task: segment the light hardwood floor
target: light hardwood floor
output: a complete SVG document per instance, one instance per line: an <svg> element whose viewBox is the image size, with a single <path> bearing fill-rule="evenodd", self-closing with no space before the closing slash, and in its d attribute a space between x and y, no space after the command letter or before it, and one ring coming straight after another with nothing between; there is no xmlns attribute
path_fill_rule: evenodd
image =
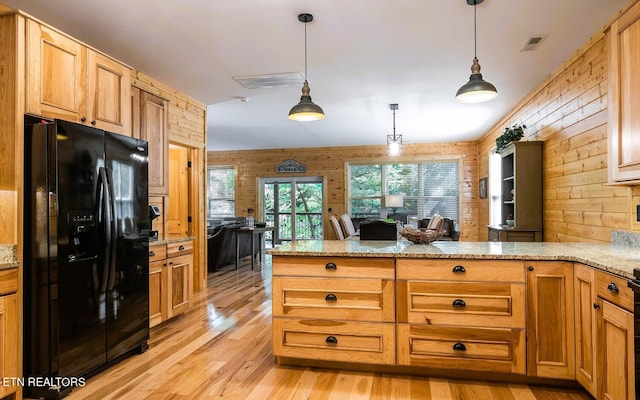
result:
<svg viewBox="0 0 640 400"><path fill-rule="evenodd" d="M313 368L277 366L271 352L271 256L265 256L262 265L251 271L248 258L237 272L231 265L209 275L208 290L197 293L194 307L185 314L151 329L150 349L141 355L135 355L89 379L85 387L74 390L66 399L205 399L212 398L240 400L245 399L417 399L522 400L591 399L586 393L578 389L556 388L511 384L332 370Z"/></svg>

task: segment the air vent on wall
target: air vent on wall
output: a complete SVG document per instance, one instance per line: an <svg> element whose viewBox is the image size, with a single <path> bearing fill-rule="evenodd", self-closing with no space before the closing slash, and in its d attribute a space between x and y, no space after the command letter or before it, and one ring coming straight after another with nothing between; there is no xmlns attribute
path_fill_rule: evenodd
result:
<svg viewBox="0 0 640 400"><path fill-rule="evenodd" d="M537 49L541 44L547 36L548 35L534 35L529 37L523 47L522 47L520 51L522 52L527 51L532 51Z"/></svg>
<svg viewBox="0 0 640 400"><path fill-rule="evenodd" d="M233 77L234 80L244 87L250 89L284 87L301 85L304 81L304 74L300 72L295 72L293 73L285 73L266 75L245 76Z"/></svg>

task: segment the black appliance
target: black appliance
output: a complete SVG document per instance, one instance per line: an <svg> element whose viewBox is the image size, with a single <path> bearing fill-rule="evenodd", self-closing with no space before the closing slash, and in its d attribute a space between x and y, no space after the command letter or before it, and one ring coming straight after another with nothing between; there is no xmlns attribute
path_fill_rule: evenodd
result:
<svg viewBox="0 0 640 400"><path fill-rule="evenodd" d="M628 286L633 290L634 294L634 339L635 373L635 398L640 400L640 268L636 268L634 272L635 279L629 282Z"/></svg>
<svg viewBox="0 0 640 400"><path fill-rule="evenodd" d="M146 351L149 336L148 305L148 229L150 225L148 210L148 142L65 121L29 123L30 118L26 116L25 131L24 270L24 357L25 397L44 397L51 399L63 398L79 381L131 353Z"/></svg>
<svg viewBox="0 0 640 400"><path fill-rule="evenodd" d="M155 205L149 205L149 214L150 226L151 228L151 223L157 218L161 216L161 213L159 207ZM158 239L158 230L150 230L149 233L149 241L157 241Z"/></svg>

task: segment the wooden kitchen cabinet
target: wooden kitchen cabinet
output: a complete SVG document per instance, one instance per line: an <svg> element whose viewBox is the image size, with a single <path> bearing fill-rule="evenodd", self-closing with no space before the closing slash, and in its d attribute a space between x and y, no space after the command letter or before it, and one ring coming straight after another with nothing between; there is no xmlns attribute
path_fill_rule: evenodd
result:
<svg viewBox="0 0 640 400"><path fill-rule="evenodd" d="M608 45L609 67L608 110L609 114L608 125L608 161L609 182L614 183L621 183L636 184L640 183L640 136L637 131L640 126L640 114L635 111L640 107L640 66L637 61L640 57L640 3L636 3L611 24L608 34Z"/></svg>
<svg viewBox="0 0 640 400"><path fill-rule="evenodd" d="M273 354L280 357L301 358L332 361L386 364L395 364L395 320L394 259L384 259L337 257L274 257L272 270L273 330Z"/></svg>
<svg viewBox="0 0 640 400"><path fill-rule="evenodd" d="M191 307L193 288L192 279L193 245L191 240L152 245L149 249L149 323L151 328L186 311Z"/></svg>
<svg viewBox="0 0 640 400"><path fill-rule="evenodd" d="M35 21L27 18L26 85L26 112L34 115L65 120L85 124L116 133L131 136L131 119L130 68L84 45L70 37Z"/></svg>
<svg viewBox="0 0 640 400"><path fill-rule="evenodd" d="M527 372L529 376L575 380L575 346L573 276L573 264L566 262L538 261L526 263L527 271Z"/></svg>
<svg viewBox="0 0 640 400"><path fill-rule="evenodd" d="M21 354L20 343L18 335L18 326L19 318L17 302L17 292L18 286L17 269L0 271L0 350L0 369L2 377L13 378L22 377L18 367L19 355ZM7 385L0 385L0 397L4 397L15 393L19 391L17 386Z"/></svg>
<svg viewBox="0 0 640 400"><path fill-rule="evenodd" d="M398 259L396 266L397 342L398 364L403 365L522 374L526 374L525 291L524 265L522 261L453 259L440 260Z"/></svg>
<svg viewBox="0 0 640 400"><path fill-rule="evenodd" d="M575 309L576 371L576 379L589 393L595 397L597 396L597 362L596 358L597 324L597 315L595 306L597 295L595 277L596 271L592 268L582 264L576 263L574 267L574 292L575 298L574 305Z"/></svg>
<svg viewBox="0 0 640 400"><path fill-rule="evenodd" d="M168 102L164 99L132 86L131 90L132 104L132 115L133 137L145 140L149 143L148 149L149 155L149 176L148 183L150 196L166 196L169 192L169 174L169 144L168 121Z"/></svg>

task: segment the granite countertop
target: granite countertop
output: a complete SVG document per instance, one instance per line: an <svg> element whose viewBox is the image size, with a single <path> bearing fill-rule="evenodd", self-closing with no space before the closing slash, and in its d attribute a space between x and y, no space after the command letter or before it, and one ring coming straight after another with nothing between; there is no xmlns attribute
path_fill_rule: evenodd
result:
<svg viewBox="0 0 640 400"><path fill-rule="evenodd" d="M406 240L390 241L328 240L304 240L284 244L266 251L268 254L294 256L340 256L418 258L506 259L527 260L553 260L578 262L630 279L634 279L633 268L640 268L640 248L607 244L587 243L537 242L533 243L515 242L437 242L430 244L414 244Z"/></svg>
<svg viewBox="0 0 640 400"><path fill-rule="evenodd" d="M176 243L191 240L195 240L195 236L192 236L188 237L171 238L149 242L149 246L161 245L165 244Z"/></svg>
<svg viewBox="0 0 640 400"><path fill-rule="evenodd" d="M17 260L17 246L15 245L4 244L0 244L0 270L15 268L19 266L19 263L15 260Z"/></svg>

